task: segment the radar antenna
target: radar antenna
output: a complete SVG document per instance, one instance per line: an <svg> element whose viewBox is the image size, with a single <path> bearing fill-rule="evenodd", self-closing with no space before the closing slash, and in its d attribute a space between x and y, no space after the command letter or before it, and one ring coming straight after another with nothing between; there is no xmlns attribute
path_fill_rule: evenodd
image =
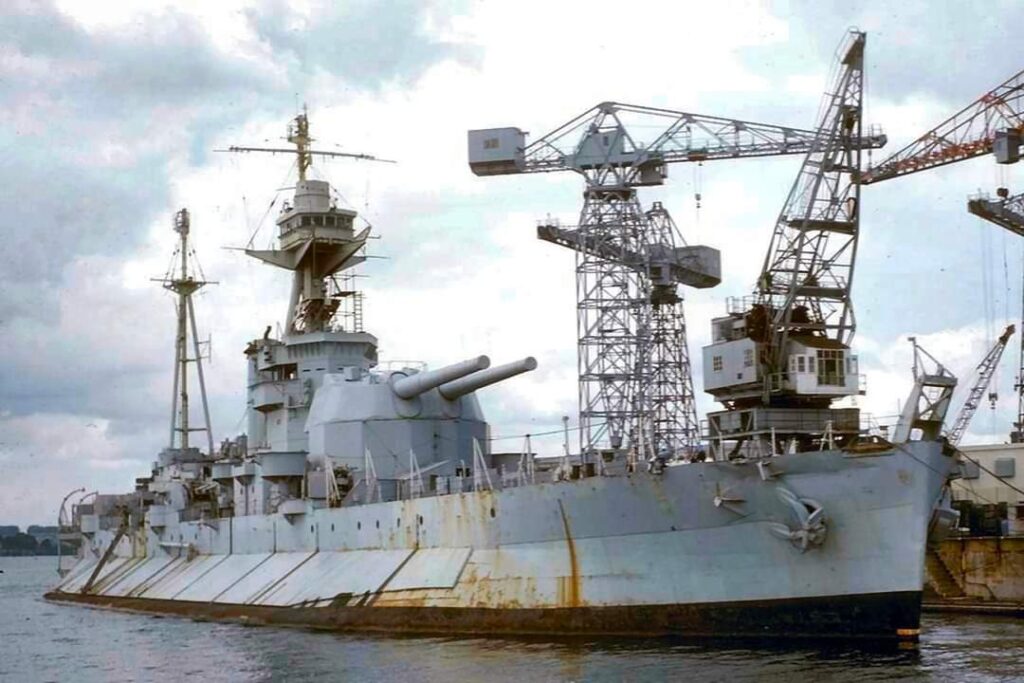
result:
<svg viewBox="0 0 1024 683"><path fill-rule="evenodd" d="M214 150L218 152L230 152L234 153L255 152L295 154L297 159L299 182L305 182L307 178L307 171L311 167L313 156L350 158L360 160L375 161L385 163L397 163L393 160L385 159L366 154L310 149L310 145L314 139L310 137L307 111L304 105L303 112L297 115L289 125L288 130L287 141L295 145L294 149L280 147L230 146L226 149Z"/></svg>

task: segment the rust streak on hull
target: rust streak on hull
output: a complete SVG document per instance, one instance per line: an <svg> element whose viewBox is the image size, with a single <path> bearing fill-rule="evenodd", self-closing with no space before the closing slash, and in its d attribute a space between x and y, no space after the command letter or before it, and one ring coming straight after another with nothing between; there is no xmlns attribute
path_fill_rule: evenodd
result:
<svg viewBox="0 0 1024 683"><path fill-rule="evenodd" d="M564 602L566 606L575 608L581 606L580 575L577 554L568 519L561 500L559 499L558 504L565 535L570 565L570 575L567 579L567 585L564 590L560 587L560 594L564 594L564 601L560 599L560 603Z"/></svg>

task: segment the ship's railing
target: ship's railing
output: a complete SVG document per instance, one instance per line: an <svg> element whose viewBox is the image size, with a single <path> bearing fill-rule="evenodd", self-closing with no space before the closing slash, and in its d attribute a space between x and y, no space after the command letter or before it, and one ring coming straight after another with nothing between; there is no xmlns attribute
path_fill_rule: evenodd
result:
<svg viewBox="0 0 1024 683"><path fill-rule="evenodd" d="M499 490L535 484L538 479L532 467L527 466L522 472L517 468L500 466L496 468L487 468L487 472L479 471L475 474L468 468L458 468L458 473L450 475L424 474L420 479L407 477L396 479L357 479L347 497L350 503L357 504L477 492L483 490Z"/></svg>
<svg viewBox="0 0 1024 683"><path fill-rule="evenodd" d="M726 297L726 312L731 315L738 314L744 314L750 311L757 302L759 297L749 295L738 297Z"/></svg>
<svg viewBox="0 0 1024 683"><path fill-rule="evenodd" d="M860 428L862 436L877 436L888 440L894 427L894 422L890 422L885 424L881 423L877 417L870 413L861 413ZM894 420L895 416L882 416L890 421Z"/></svg>

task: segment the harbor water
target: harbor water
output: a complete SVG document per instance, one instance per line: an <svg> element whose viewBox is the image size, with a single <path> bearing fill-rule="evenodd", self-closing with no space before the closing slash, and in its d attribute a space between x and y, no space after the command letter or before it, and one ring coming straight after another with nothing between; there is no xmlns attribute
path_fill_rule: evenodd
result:
<svg viewBox="0 0 1024 683"><path fill-rule="evenodd" d="M369 636L265 628L114 612L44 602L41 595L54 580L55 557L0 559L0 681L172 681L371 680L462 681L707 680L730 681L867 681L878 680L1003 681L1024 679L1024 620L983 616L925 615L921 642L913 646L834 642L767 643L746 641L598 640L545 641L502 638L434 638Z"/></svg>

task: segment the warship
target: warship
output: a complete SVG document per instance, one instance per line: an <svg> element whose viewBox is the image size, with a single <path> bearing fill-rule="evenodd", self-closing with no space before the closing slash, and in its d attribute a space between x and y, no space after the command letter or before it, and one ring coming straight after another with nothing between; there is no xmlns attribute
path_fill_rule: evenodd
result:
<svg viewBox="0 0 1024 683"><path fill-rule="evenodd" d="M705 385L726 408L709 416L703 449L664 453L623 430L605 447L538 459L528 445L519 453L497 453L476 393L538 367L532 356L493 367L484 355L432 369L418 364L379 362L377 338L361 328L361 300L346 273L363 261L370 228L357 229L357 212L337 206L329 183L307 175L315 151L304 112L291 123L289 138L298 161L298 182L277 218L277 246L247 255L293 274L284 326L277 337L268 329L247 345L247 431L213 448L191 294L204 284L187 263L190 216L184 209L175 216L182 261L162 283L178 297L178 329L170 444L129 494L98 494L62 513L61 537L79 548L61 561L61 578L45 598L61 602L200 618L325 629L421 633L482 634L918 638L927 543L945 522L940 502L957 455L940 433L946 405L933 391L950 391L956 380L944 372L920 373L897 434L890 441L860 430L857 408L831 408L831 401L859 393L855 355L815 320L819 308L792 304L835 295L822 277L779 304L781 278L762 287L760 299L735 306L713 322L714 340L705 351ZM844 144L829 146L813 133L804 167L851 176L863 146L852 108L840 101L826 111ZM470 132L470 161L478 175L525 168L524 147L487 131ZM812 218L789 219L802 231L856 236L856 216ZM189 422L188 369L198 370L205 424ZM844 57L844 78L858 75L864 35L856 34ZM713 258L698 263L680 250L688 268L717 269ZM786 325L765 323L784 309ZM205 431L205 451L189 437ZM770 331L789 335L779 343Z"/></svg>

